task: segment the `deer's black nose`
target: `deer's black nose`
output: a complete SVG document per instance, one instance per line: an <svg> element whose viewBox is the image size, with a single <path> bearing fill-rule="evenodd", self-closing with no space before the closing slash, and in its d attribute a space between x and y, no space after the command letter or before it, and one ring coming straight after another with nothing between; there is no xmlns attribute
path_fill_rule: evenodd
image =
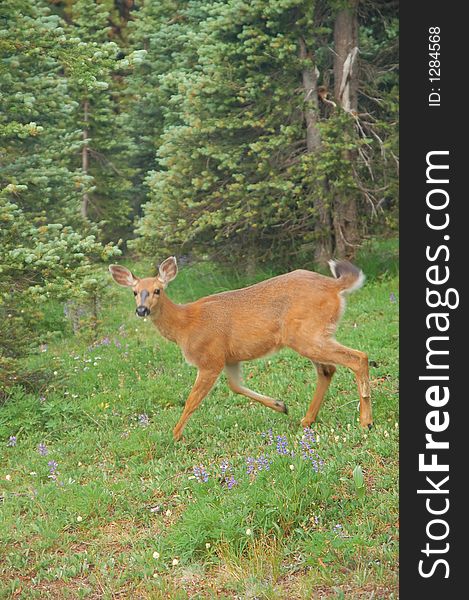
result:
<svg viewBox="0 0 469 600"><path fill-rule="evenodd" d="M137 316L141 317L145 317L149 315L150 314L150 310L146 307L144 306L140 306L136 308L136 312Z"/></svg>

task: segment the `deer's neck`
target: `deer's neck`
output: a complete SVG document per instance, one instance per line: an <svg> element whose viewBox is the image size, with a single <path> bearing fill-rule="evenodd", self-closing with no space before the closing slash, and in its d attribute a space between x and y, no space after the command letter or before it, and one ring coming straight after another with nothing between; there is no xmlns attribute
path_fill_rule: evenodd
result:
<svg viewBox="0 0 469 600"><path fill-rule="evenodd" d="M179 305L174 303L162 292L156 309L151 316L152 321L162 335L171 341L179 343L184 331L187 320L186 309L185 305Z"/></svg>

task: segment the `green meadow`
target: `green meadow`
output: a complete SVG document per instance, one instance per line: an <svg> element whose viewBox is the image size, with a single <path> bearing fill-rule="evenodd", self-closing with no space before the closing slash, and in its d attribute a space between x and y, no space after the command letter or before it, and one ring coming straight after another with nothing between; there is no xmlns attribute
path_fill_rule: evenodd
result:
<svg viewBox="0 0 469 600"><path fill-rule="evenodd" d="M48 369L51 377L41 392L31 394L17 388L0 408L0 598L140 598L144 599L229 598L247 599L398 598L398 285L394 246L384 244L357 262L369 276L364 288L348 297L347 308L336 336L341 343L368 352L375 427L369 432L358 425L358 395L353 373L339 366L314 428L303 431L299 425L312 396L316 378L312 363L288 350L243 366L248 387L287 402L289 415L279 414L230 391L223 376L189 421L182 441L176 444L171 436L195 377L195 369L187 364L177 346L163 339L149 321L136 318L133 294L109 281L109 295L103 302L98 336L74 335L66 323L53 341L28 360L29 366ZM167 292L174 301L186 302L207 294L240 287L273 275L264 271L251 278L204 264L184 265ZM151 273L151 265L143 262L126 263L140 276ZM51 322L62 319L63 308L52 303L48 309Z"/></svg>

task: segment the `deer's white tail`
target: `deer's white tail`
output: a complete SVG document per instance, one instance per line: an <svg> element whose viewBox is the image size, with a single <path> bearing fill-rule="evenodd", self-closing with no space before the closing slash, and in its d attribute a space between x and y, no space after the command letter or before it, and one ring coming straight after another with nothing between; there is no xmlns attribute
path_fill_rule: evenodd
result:
<svg viewBox="0 0 469 600"><path fill-rule="evenodd" d="M340 291L346 293L351 293L361 288L365 281L365 275L358 267L347 261L338 261L330 260L329 263L330 268L333 275L337 280L337 282L340 286Z"/></svg>

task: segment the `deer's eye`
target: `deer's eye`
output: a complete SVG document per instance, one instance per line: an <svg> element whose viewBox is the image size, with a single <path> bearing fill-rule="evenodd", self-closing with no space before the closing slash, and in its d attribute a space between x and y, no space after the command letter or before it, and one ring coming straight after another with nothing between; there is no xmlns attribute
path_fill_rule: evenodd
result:
<svg viewBox="0 0 469 600"><path fill-rule="evenodd" d="M154 291L154 295L159 295L160 293L160 289L157 289Z"/></svg>
<svg viewBox="0 0 469 600"><path fill-rule="evenodd" d="M133 292L134 296L137 296L137 291L135 291Z"/></svg>

